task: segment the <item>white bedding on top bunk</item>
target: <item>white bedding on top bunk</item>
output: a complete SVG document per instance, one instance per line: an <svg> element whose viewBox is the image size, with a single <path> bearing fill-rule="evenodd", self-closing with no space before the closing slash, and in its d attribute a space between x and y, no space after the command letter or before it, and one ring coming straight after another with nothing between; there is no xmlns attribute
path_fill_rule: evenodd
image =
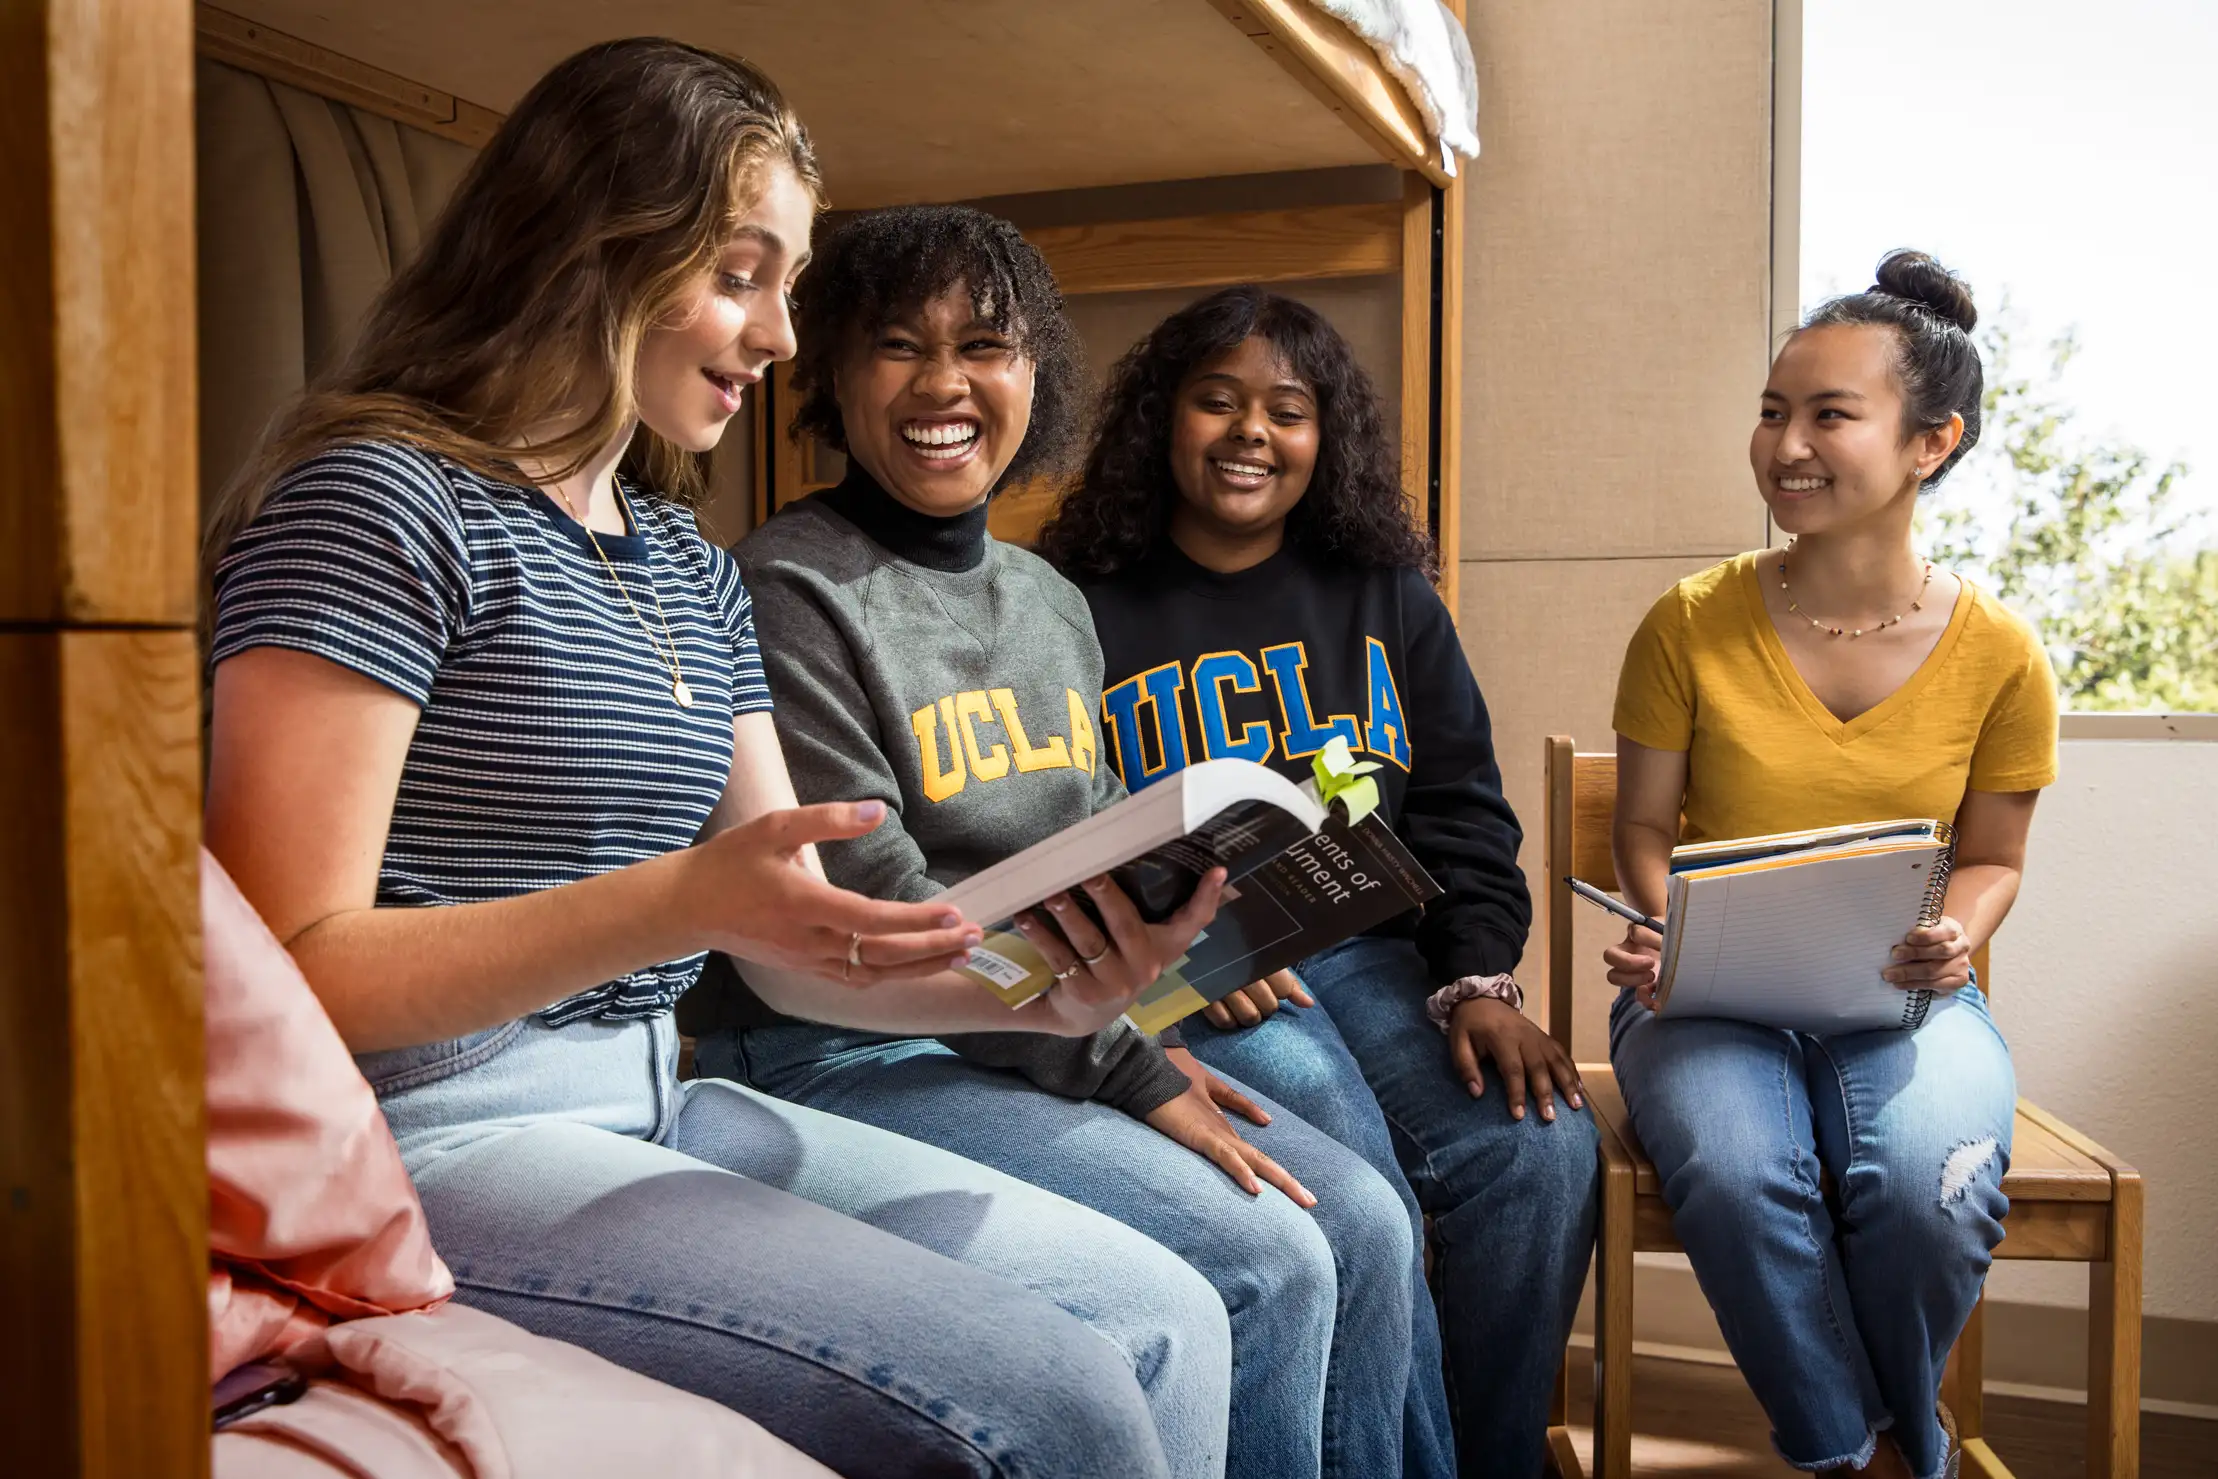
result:
<svg viewBox="0 0 2218 1479"><path fill-rule="evenodd" d="M1473 57L1464 28L1439 0L1310 0L1320 10L1343 23L1374 49L1383 64L1410 96L1440 151L1443 168L1454 174L1456 153L1475 158L1481 149L1476 127L1478 94Z"/></svg>

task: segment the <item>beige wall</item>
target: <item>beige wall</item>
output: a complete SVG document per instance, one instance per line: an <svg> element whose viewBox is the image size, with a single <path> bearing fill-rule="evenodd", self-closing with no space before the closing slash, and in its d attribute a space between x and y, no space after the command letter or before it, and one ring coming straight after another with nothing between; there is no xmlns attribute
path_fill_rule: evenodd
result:
<svg viewBox="0 0 2218 1479"><path fill-rule="evenodd" d="M1471 167L1466 203L1461 609L1463 640L1491 706L1509 797L1528 825L1527 870L1537 865L1542 737L1567 731L1588 748L1610 747L1609 707L1624 643L1651 601L1677 577L1765 541L1764 515L1745 465L1746 440L1768 360L1771 259L1772 7L1768 0L1693 0L1662 7L1617 0L1522 0L1472 7L1469 26L1479 73L1485 153ZM1579 1008L1580 1051L1599 1057L1603 1004L1598 978ZM1595 959L1605 932L1586 921L1580 959ZM1538 928L1526 976L1541 975Z"/></svg>
<svg viewBox="0 0 2218 1479"><path fill-rule="evenodd" d="M2218 743L2190 741L2066 740L2059 779L2037 812L2021 898L1993 946L1995 1016L2012 1046L2021 1091L2136 1166L2148 1183L2145 1307L2150 1315L2218 1322L2218 1265L2210 1258L2209 1237L2218 1224L2218 1165L2208 1149L2209 1106L2218 1099L2218 907L2212 897L2212 828L2218 821ZM1991 1286L1999 1298L2084 1305L2085 1289L2071 1269L2001 1268Z"/></svg>

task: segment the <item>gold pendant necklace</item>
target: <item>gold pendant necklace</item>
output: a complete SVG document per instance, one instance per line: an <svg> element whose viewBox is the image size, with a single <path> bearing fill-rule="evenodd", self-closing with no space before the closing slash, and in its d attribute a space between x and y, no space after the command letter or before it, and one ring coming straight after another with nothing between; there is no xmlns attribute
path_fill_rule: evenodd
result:
<svg viewBox="0 0 2218 1479"><path fill-rule="evenodd" d="M1788 598L1788 613L1800 616L1814 628L1833 637L1846 636L1852 640L1866 634L1879 632L1900 623L1908 615L1922 610L1922 602L1932 580L1935 567L1930 560L1925 561L1923 578L1916 598L1906 610L1872 627L1847 629L1822 622L1802 611L1793 597L1786 578L1786 555L1784 551L1777 567L1780 591Z"/></svg>
<svg viewBox="0 0 2218 1479"><path fill-rule="evenodd" d="M565 507L580 524L627 606L642 629L657 660L669 672L671 696L680 707L690 709L694 703L693 692L683 678L681 657L650 569L648 577L649 589L654 598L668 651L657 645L654 631L625 586L616 568L599 542L596 533L570 502L568 495L557 488L556 492ZM637 528L629 513L620 486L613 490L628 527Z"/></svg>

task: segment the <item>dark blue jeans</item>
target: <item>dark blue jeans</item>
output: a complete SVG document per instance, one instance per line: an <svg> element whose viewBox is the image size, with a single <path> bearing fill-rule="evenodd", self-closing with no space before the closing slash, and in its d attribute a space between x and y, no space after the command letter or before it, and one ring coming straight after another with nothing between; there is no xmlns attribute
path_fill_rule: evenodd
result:
<svg viewBox="0 0 2218 1479"><path fill-rule="evenodd" d="M1444 1039L1422 1012L1434 984L1413 943L1366 936L1322 952L1296 968L1320 1007L1284 1006L1260 1026L1223 1033L1195 1016L1183 1025L1195 1057L1267 1094L1374 1165L1401 1194L1422 1246L1422 1213L1431 1213L1438 1244L1434 1288L1438 1319L1420 1303L1413 1324L1412 1382L1405 1410L1405 1475L1449 1473L1451 1413L1456 1472L1468 1479L1531 1479L1543 1471L1549 1401L1582 1288L1594 1237L1597 1177L1596 1134L1590 1117L1558 1100L1558 1121L1512 1120L1499 1078L1485 1065L1487 1094L1474 1101L1451 1067ZM1445 1390L1439 1380L1443 1330L1447 1355Z"/></svg>

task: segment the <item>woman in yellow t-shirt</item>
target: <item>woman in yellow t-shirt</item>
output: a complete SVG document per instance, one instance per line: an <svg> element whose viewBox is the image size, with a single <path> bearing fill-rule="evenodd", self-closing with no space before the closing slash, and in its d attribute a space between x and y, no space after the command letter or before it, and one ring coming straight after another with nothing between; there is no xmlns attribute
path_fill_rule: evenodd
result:
<svg viewBox="0 0 2218 1479"><path fill-rule="evenodd" d="M2054 677L2033 632L1986 593L1919 556L1912 535L1917 501L1978 439L1982 384L1970 292L1925 255L1898 251L1881 263L1875 288L1827 302L1789 339L1772 366L1751 448L1753 474L1787 547L1744 555L1681 582L1654 605L1629 646L1616 703L1619 773L1614 852L1625 895L1649 915L1662 914L1673 844L1905 816L1953 820L1959 843L1942 920L1907 936L1883 974L1899 986L1938 992L1923 1027L1832 1036L1787 1032L1724 1019L1660 1020L1653 1013L1659 941L1639 928L1605 953L1613 985L1612 1059L1691 1262L1741 1368L1772 1420L1775 1444L1796 1468L1923 1478L1957 1471L1953 1424L1938 1406L1939 1377L2000 1240L2015 1088L2011 1061L1969 967L2016 897L2036 795L2056 777Z"/></svg>

